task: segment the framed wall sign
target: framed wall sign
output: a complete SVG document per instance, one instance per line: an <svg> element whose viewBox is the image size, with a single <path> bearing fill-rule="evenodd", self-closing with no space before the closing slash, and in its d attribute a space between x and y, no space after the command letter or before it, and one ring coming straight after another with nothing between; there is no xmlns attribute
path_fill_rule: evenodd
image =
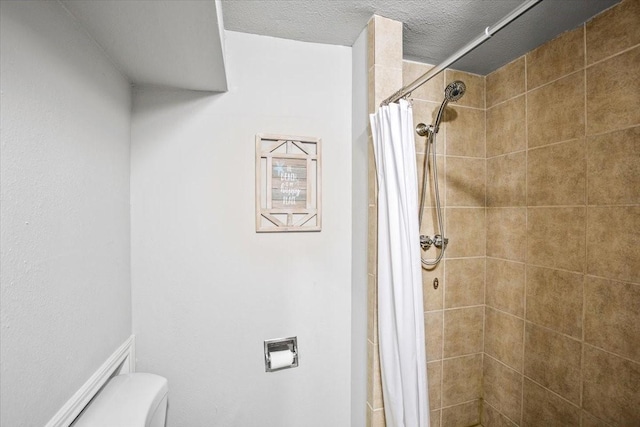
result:
<svg viewBox="0 0 640 427"><path fill-rule="evenodd" d="M321 142L320 138L260 134L256 136L256 232L321 231Z"/></svg>

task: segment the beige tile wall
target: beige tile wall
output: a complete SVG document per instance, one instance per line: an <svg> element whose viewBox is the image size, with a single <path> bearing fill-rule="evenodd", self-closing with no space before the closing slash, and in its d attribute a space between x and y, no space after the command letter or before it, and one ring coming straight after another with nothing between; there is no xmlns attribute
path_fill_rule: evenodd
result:
<svg viewBox="0 0 640 427"><path fill-rule="evenodd" d="M437 142L439 178L450 245L445 260L432 270L423 270L426 341L432 426L459 427L481 423L485 426L640 426L640 200L640 0L625 0L619 5L484 77L447 70L413 93L414 119L429 124L434 120L447 83L458 78L466 82L468 94L448 108ZM375 16L369 24L370 111L397 89L426 72L430 66L402 60L402 24ZM370 150L369 371L367 426L385 426L377 350L375 243L376 222L375 171ZM435 194L427 194L422 233L433 234ZM425 139L416 136L419 183L424 172ZM435 290L431 283L437 277L441 285Z"/></svg>
<svg viewBox="0 0 640 427"><path fill-rule="evenodd" d="M640 51L640 0L626 0L586 24L566 33L487 76L487 272L483 386L483 425L487 427L508 425L547 426L640 426L640 227Z"/></svg>
<svg viewBox="0 0 640 427"><path fill-rule="evenodd" d="M383 401L378 348L377 317L377 267L377 192L372 139L370 133L369 138L369 172L368 251L368 352L367 416L366 421L368 427L385 427ZM369 112L374 113L382 101L402 86L402 23L374 15L367 26L368 36L369 95ZM434 376L438 374L432 367L431 372Z"/></svg>
<svg viewBox="0 0 640 427"><path fill-rule="evenodd" d="M433 123L444 94L444 87L453 80L464 80L468 90L461 100L447 108L436 141L440 194L445 216L446 234L450 241L445 258L434 270L423 270L423 289L425 301L425 323L432 425L453 427L474 425L480 422L481 409L484 336L484 316L486 229L485 209L486 201L485 94L484 77L451 70L446 71L412 94L415 122ZM435 200L432 188L426 199L422 233L434 236ZM403 65L403 84L408 84L430 69L430 65L405 61ZM416 144L420 187L422 180L426 150L426 138L416 135ZM423 255L431 259L436 256L436 249L431 249ZM436 290L433 286L433 278L438 278L440 285Z"/></svg>

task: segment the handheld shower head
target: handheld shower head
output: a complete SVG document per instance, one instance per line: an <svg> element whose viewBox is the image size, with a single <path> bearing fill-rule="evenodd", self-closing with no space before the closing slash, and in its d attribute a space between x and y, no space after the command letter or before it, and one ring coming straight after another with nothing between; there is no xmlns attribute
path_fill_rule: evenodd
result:
<svg viewBox="0 0 640 427"><path fill-rule="evenodd" d="M443 101L441 105L433 128L433 132L436 133L438 132L440 123L445 109L448 103L452 101L455 102L459 100L464 94L466 90L466 86L463 81L456 80L446 86L445 91L445 96Z"/></svg>
<svg viewBox="0 0 640 427"><path fill-rule="evenodd" d="M466 85L461 81L457 80L449 84L445 89L445 99L448 101L458 101L464 94L466 90Z"/></svg>

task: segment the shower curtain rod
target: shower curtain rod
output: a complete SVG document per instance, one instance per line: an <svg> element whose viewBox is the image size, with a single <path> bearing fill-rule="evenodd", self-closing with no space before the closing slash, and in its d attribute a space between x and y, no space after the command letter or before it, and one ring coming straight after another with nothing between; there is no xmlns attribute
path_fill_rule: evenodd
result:
<svg viewBox="0 0 640 427"><path fill-rule="evenodd" d="M494 34L517 18L542 0L528 0L519 6L492 26L486 27L484 32L473 40L440 63L432 68L413 82L403 87L381 103L382 106L395 102L411 94L411 92L427 82L442 71L493 36Z"/></svg>

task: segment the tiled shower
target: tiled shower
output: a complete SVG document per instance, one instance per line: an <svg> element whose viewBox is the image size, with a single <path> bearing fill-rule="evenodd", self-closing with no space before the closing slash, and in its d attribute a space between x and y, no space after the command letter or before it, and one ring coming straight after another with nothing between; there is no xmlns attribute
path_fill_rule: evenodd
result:
<svg viewBox="0 0 640 427"><path fill-rule="evenodd" d="M444 261L432 271L423 270L423 280L431 421L433 427L554 425L583 426L640 425L640 152L640 0L625 0L587 23L556 38L484 77L448 69L412 94L415 122L432 123L447 83L457 79L465 81L468 93L458 102L450 105L437 141L440 189L445 209L446 234L450 241ZM402 61L402 23L375 16L369 24L369 108L372 112L384 98L429 69L428 65ZM375 178L370 151L369 340L368 426L385 425L377 353L375 290ZM416 136L417 161L422 174L426 139ZM433 208L427 208L424 231L432 231ZM441 284L434 290L433 278ZM430 194L426 206L433 206Z"/></svg>

